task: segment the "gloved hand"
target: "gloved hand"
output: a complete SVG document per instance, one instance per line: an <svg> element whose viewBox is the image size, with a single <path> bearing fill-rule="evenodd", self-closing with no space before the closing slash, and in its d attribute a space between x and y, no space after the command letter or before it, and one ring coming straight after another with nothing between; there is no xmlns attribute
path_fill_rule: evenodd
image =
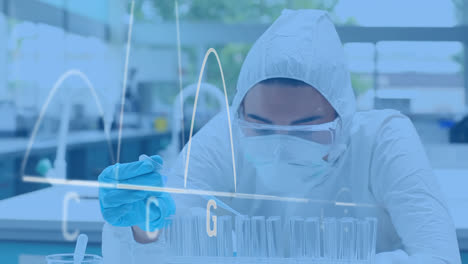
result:
<svg viewBox="0 0 468 264"><path fill-rule="evenodd" d="M160 165L159 167L154 165L150 160L146 160L122 164L118 163L108 167L99 175L98 180L102 185L99 189L99 198L102 215L107 222L112 225L124 227L136 225L145 231L153 231L164 227L167 222L166 218L171 215L175 214L175 204L169 193L111 188L104 186L110 184L125 184L158 187L163 187L165 182L164 177L158 172L162 167L163 161L158 155L150 157ZM146 211L147 201L151 196L155 197L159 203L157 207L154 203L151 203L149 210L149 230L146 228Z"/></svg>

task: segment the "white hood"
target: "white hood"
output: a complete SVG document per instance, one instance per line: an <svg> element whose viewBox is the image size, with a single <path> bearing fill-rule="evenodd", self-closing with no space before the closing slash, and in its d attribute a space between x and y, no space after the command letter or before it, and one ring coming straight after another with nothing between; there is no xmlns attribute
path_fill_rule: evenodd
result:
<svg viewBox="0 0 468 264"><path fill-rule="evenodd" d="M342 128L337 138L336 158L342 152L347 143L350 127L355 111L355 97L353 91L342 45L334 26L326 12L317 10L284 10L280 16L255 43L246 58L242 67L237 84L237 92L232 105L233 112L237 111L246 94L254 85L263 80L271 78L289 78L302 81L316 88L329 102L337 112L342 121Z"/></svg>

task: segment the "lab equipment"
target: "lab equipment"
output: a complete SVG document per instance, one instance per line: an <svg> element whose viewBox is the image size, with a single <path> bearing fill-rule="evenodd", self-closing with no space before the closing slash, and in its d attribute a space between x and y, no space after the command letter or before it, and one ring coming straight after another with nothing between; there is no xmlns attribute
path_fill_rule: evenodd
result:
<svg viewBox="0 0 468 264"><path fill-rule="evenodd" d="M354 219L347 217L339 220L339 252L338 257L341 259L356 260L356 248L355 246L356 242L356 236L355 232L356 228L355 226ZM373 252L369 252L370 255ZM369 238L372 239L374 238Z"/></svg>
<svg viewBox="0 0 468 264"><path fill-rule="evenodd" d="M282 233L283 233L282 229L283 229L281 218L282 217L276 216L272 216L274 217L269 217L266 222L267 224L267 236L268 252L268 256L272 258L279 258L283 257L283 250L284 250Z"/></svg>
<svg viewBox="0 0 468 264"><path fill-rule="evenodd" d="M290 261L321 263L343 263L366 264L370 263L374 260L377 219L373 218L358 219L349 217L341 218L329 217L325 218L311 217L305 219L301 217L288 217L284 219L278 216L264 217L266 216L234 216L235 224L233 225L233 217L228 215L218 216L217 225L217 236L209 237L205 230L206 218L201 215L193 215L175 216L171 217L171 223L163 232L170 257L177 263L205 263L210 259L215 259L219 262L254 263L283 263Z"/></svg>
<svg viewBox="0 0 468 264"><path fill-rule="evenodd" d="M235 221L235 228L237 254L235 255L239 256L246 257L251 255L251 241L252 243L251 236L251 224L250 219L248 216L242 215L240 216L236 216Z"/></svg>
<svg viewBox="0 0 468 264"><path fill-rule="evenodd" d="M289 219L289 228L290 228L289 232L290 256L296 258L301 258L305 256L305 240L304 233L305 235L304 224L304 219L301 217L293 217Z"/></svg>
<svg viewBox="0 0 468 264"><path fill-rule="evenodd" d="M88 239L88 237L84 234L80 234L77 239L77 240L74 253L74 264L80 264L83 260L85 255Z"/></svg>
<svg viewBox="0 0 468 264"><path fill-rule="evenodd" d="M102 257L95 255L85 254L88 240L88 237L84 234L80 234L77 239L75 249L73 254L57 254L46 256L47 264L102 264L103 262Z"/></svg>
<svg viewBox="0 0 468 264"><path fill-rule="evenodd" d="M74 254L56 254L54 255L50 255L46 257L47 264L76 264L74 260ZM78 264L103 264L103 260L101 256L87 254L83 256L83 260Z"/></svg>
<svg viewBox="0 0 468 264"><path fill-rule="evenodd" d="M376 249L377 235L377 223L378 223L377 219L372 217L369 217L365 219L365 223L369 223L369 237L364 237L363 240L367 240L370 242L370 246L366 249L364 251L369 255L365 258L367 259L371 259L372 260L375 254Z"/></svg>
<svg viewBox="0 0 468 264"><path fill-rule="evenodd" d="M331 218L325 218L323 221L323 255L325 259L336 260L338 259L337 240L338 236L337 235L337 222L336 218L329 217Z"/></svg>
<svg viewBox="0 0 468 264"><path fill-rule="evenodd" d="M166 223L166 218L175 213L175 204L172 198L168 193L162 192L155 192L139 190L132 190L118 189L116 184L124 184L140 186L149 186L164 187L164 177L158 172L162 165L162 159L158 156L153 156L149 159L142 155L142 160L136 162L121 164L116 164L108 167L100 174L98 178L101 185L99 189L99 196L102 215L107 222L115 226L131 226L136 225L146 231L151 231L162 228ZM148 199L155 197L158 202L158 207L153 203L150 204L149 217L150 220L148 224L150 230L147 230L146 212Z"/></svg>
<svg viewBox="0 0 468 264"><path fill-rule="evenodd" d="M218 226L217 230L218 236L217 242L218 256L223 257L232 257L234 253L233 248L233 230L232 217L230 216L219 216L217 222Z"/></svg>
<svg viewBox="0 0 468 264"><path fill-rule="evenodd" d="M266 226L265 216L255 216L251 218L251 232L252 248L251 255L254 257L267 257Z"/></svg>
<svg viewBox="0 0 468 264"><path fill-rule="evenodd" d="M70 113L71 103L69 98L64 98L63 103L62 101L63 109L61 112L60 123L58 135L57 149L56 154L55 160L53 164L47 159L41 159L36 166L36 170L40 175L44 176L49 179L67 179L67 165L66 158L67 138L69 130L70 117ZM33 139L37 131L37 123L32 134L31 139ZM23 174L24 174L25 159L22 166ZM26 158L29 154L29 149L25 156ZM55 184L52 180L50 184Z"/></svg>
<svg viewBox="0 0 468 264"><path fill-rule="evenodd" d="M310 217L305 220L304 226L305 246L305 256L308 258L319 258L321 253L321 244L320 239L321 241L320 230L320 224L321 226L320 219L317 217Z"/></svg>

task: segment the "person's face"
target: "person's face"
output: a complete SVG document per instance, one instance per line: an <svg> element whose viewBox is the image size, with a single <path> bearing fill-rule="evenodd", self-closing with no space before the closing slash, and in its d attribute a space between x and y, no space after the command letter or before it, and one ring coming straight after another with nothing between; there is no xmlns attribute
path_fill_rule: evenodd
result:
<svg viewBox="0 0 468 264"><path fill-rule="evenodd" d="M312 125L325 123L333 121L337 116L336 112L327 100L312 86L306 85L294 87L286 85L276 84L257 84L251 89L245 97L243 103L243 110L241 113L246 121L265 124L282 125Z"/></svg>

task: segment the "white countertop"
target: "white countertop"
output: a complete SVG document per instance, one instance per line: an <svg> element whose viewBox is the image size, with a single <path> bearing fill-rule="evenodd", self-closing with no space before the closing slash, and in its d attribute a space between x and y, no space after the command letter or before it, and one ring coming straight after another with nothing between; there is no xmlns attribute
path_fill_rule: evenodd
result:
<svg viewBox="0 0 468 264"><path fill-rule="evenodd" d="M107 140L104 132L100 130L86 130L88 131L70 132L67 137L67 143L70 148L75 145L79 145L103 142ZM24 138L13 137L9 138L0 138L0 155L5 155L24 154L29 142L29 138ZM33 144L32 150L38 150L56 148L57 142L57 137L51 136L46 138L42 138L38 137ZM122 132L122 139L140 137L144 137L162 134L153 130L133 129L124 129ZM110 140L113 141L118 139L118 131L111 131L110 136Z"/></svg>
<svg viewBox="0 0 468 264"><path fill-rule="evenodd" d="M78 229L82 232L87 234L90 242L100 242L102 228L104 221L101 215L98 200L98 188L67 186L54 186L37 191L20 195L0 201L0 239L7 240L46 241L63 241L62 225L64 202L64 198L67 192L76 192L81 198L78 204L74 199L68 202L67 230L71 233Z"/></svg>

